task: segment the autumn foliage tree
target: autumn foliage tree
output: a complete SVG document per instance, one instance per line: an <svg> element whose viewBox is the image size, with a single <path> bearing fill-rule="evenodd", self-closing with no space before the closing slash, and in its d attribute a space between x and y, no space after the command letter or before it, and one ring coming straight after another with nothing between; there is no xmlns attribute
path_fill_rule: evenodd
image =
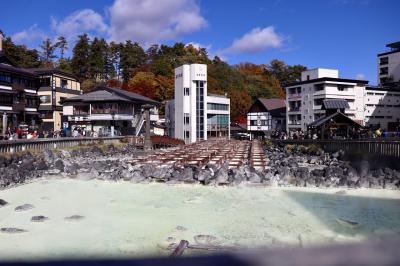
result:
<svg viewBox="0 0 400 266"><path fill-rule="evenodd" d="M208 65L208 77L207 87L209 93L228 94L231 100L231 116L233 121L245 121L245 116L252 102L261 97L268 98L285 98L283 87L287 84L298 81L302 72L307 67L300 65L289 65L280 60L273 60L269 63L257 64L246 62L232 66L218 56L210 58L206 48L198 47L192 44L176 43L171 45L161 44L154 44L145 49L136 40L121 42L108 42L101 38L92 37L87 34L83 34L77 37L77 41L68 45L71 49L67 49L67 43L64 37L58 37L58 41L55 45L49 40L45 40L39 54L37 50L14 44L9 36L4 39L3 46L6 54L16 64L22 67L39 67L45 61L64 71L74 73L82 83L82 89L86 92L101 84L135 92L161 102L174 98L174 69L183 64L200 63ZM65 51L72 51L71 56ZM56 58L58 51L58 61Z"/></svg>
<svg viewBox="0 0 400 266"><path fill-rule="evenodd" d="M247 92L248 91L241 89L243 90L234 90L229 93L229 95L231 106L231 120L236 122L240 122L241 119L243 119L243 115L245 115L251 106L252 102L252 98L251 97Z"/></svg>

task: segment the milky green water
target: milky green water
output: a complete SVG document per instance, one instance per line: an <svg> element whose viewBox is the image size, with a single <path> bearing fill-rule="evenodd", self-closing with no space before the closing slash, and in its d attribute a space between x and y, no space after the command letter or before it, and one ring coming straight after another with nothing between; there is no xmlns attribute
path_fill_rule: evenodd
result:
<svg viewBox="0 0 400 266"><path fill-rule="evenodd" d="M216 237L215 244L225 246L265 246L269 247L302 246L361 241L367 238L376 238L386 234L400 234L400 191L363 189L346 190L345 195L334 194L342 189L253 187L209 187L198 185L134 184L127 182L112 183L101 181L85 181L66 179L42 179L36 182L0 191L0 197L11 204L0 208L0 227L16 227L29 231L16 234L0 233L0 259L23 260L42 259L119 257L131 256L168 255L171 251L165 249L168 244L167 237L173 237L177 243L183 238L194 244L193 236L200 234L208 234ZM35 208L22 212L15 212L13 208L26 203L34 204ZM33 215L44 215L51 219L40 223L29 221ZM85 218L76 222L63 219L72 215L81 215ZM352 226L342 222L337 218L359 222L359 226ZM176 230L177 226L186 227L186 231Z"/></svg>

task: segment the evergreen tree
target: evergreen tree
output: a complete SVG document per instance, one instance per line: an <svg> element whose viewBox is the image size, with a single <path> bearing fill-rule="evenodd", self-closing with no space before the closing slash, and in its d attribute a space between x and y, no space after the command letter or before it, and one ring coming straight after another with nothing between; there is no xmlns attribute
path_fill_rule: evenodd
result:
<svg viewBox="0 0 400 266"><path fill-rule="evenodd" d="M108 58L109 56L109 62L111 70L111 73L114 72L114 75L110 75L114 78L114 77L118 80L122 79L121 78L122 73L121 72L121 64L120 60L121 56L121 52L123 45L120 43L111 42L109 46L109 53Z"/></svg>
<svg viewBox="0 0 400 266"><path fill-rule="evenodd" d="M73 49L73 56L71 62L71 66L74 74L82 80L89 78L89 70L90 66L89 59L90 47L89 38L87 34L83 34L83 35L78 36L78 40Z"/></svg>
<svg viewBox="0 0 400 266"><path fill-rule="evenodd" d="M59 36L57 39L57 41L55 45L58 49L59 48L60 53L61 57L59 58L63 59L64 57L65 51L68 50L68 46L67 48L68 43L65 37L63 36Z"/></svg>
<svg viewBox="0 0 400 266"><path fill-rule="evenodd" d="M53 59L57 57L54 54L55 49L56 47L49 38L46 38L42 43L40 46L41 51L40 54L42 62L42 65L48 67L53 67Z"/></svg>
<svg viewBox="0 0 400 266"><path fill-rule="evenodd" d="M20 67L29 68L35 68L40 66L39 54L37 50L35 49L28 49L26 46L22 45L17 45L13 43L10 37L6 37L3 41L3 50L8 58L16 65Z"/></svg>
<svg viewBox="0 0 400 266"><path fill-rule="evenodd" d="M94 38L90 46L89 59L89 74L90 78L94 79L97 81L105 81L106 71L107 59L108 61L107 55L108 45L104 39L102 39Z"/></svg>
<svg viewBox="0 0 400 266"><path fill-rule="evenodd" d="M124 82L128 82L130 78L134 73L133 73L136 69L145 64L146 60L146 55L142 47L137 43L133 43L130 41L126 41L125 45L122 48L120 54L120 64L122 71L122 77Z"/></svg>

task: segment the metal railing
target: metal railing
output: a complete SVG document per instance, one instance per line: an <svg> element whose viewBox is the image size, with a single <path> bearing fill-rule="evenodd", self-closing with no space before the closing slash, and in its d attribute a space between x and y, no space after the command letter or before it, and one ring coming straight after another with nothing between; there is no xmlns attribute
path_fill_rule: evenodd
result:
<svg viewBox="0 0 400 266"><path fill-rule="evenodd" d="M47 149L52 149L65 148L80 145L85 145L103 143L108 144L117 143L125 137L113 137L91 138L86 138L53 138L45 139L23 140L10 140L0 141L0 154L5 153L12 153L24 151L37 151Z"/></svg>
<svg viewBox="0 0 400 266"><path fill-rule="evenodd" d="M280 142L286 144L309 145L313 144L318 145L324 150L329 152L333 152L337 151L341 149L347 151L351 153L367 153L380 156L389 156L393 157L400 158L400 140L341 140L314 140L308 139L310 140L272 140L275 142Z"/></svg>

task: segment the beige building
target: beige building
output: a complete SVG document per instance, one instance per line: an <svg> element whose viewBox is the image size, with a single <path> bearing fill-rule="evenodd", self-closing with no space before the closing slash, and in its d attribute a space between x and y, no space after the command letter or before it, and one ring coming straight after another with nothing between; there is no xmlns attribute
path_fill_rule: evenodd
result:
<svg viewBox="0 0 400 266"><path fill-rule="evenodd" d="M40 86L38 90L38 94L40 102L39 111L41 113L42 121L42 127L44 131L52 130L56 131L68 126L68 121L67 117L63 116L63 108L60 102L62 100L82 94L79 81L75 76L56 69L45 69L31 69L39 76Z"/></svg>

